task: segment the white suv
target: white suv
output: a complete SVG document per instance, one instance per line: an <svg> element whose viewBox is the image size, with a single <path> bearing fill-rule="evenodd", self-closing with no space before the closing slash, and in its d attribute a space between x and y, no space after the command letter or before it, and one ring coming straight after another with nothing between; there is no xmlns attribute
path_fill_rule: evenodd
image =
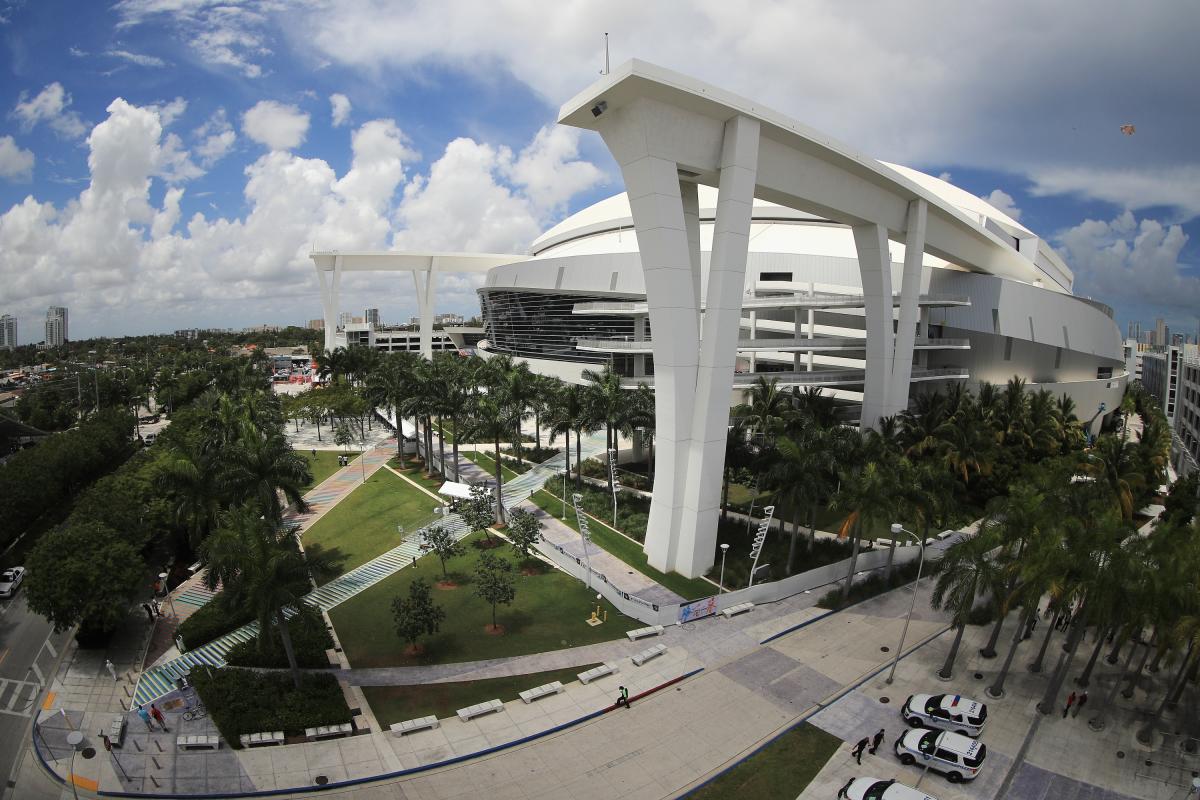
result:
<svg viewBox="0 0 1200 800"><path fill-rule="evenodd" d="M953 783L976 779L986 758L986 748L983 743L953 732L942 732L921 728L906 732L895 741L894 749L901 762L906 765L916 764L943 774Z"/></svg>
<svg viewBox="0 0 1200 800"><path fill-rule="evenodd" d="M893 779L885 779L866 777L860 777L853 779L840 790L837 797L849 800L935 800L937 799L923 792L898 783Z"/></svg>
<svg viewBox="0 0 1200 800"><path fill-rule="evenodd" d="M915 694L910 696L900 708L900 712L909 726L933 728L950 731L977 738L981 734L987 718L987 707L984 703L955 694Z"/></svg>

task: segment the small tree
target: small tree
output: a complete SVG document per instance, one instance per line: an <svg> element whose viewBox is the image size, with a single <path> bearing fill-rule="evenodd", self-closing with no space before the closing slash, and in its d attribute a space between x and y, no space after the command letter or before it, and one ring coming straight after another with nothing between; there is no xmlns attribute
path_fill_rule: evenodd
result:
<svg viewBox="0 0 1200 800"><path fill-rule="evenodd" d="M482 483L472 484L470 491L470 498L459 503L458 512L473 532L483 530L490 543L491 539L488 529L495 521L491 492L488 486Z"/></svg>
<svg viewBox="0 0 1200 800"><path fill-rule="evenodd" d="M532 513L524 509L516 508L510 512L508 534L515 551L524 559L529 559L530 551L541 539L540 531L543 526L539 519Z"/></svg>
<svg viewBox="0 0 1200 800"><path fill-rule="evenodd" d="M451 530L444 526L435 524L430 526L422 531L422 538L423 546L430 550L438 556L442 566L444 578L448 577L446 566L447 560L460 555L464 552Z"/></svg>
<svg viewBox="0 0 1200 800"><path fill-rule="evenodd" d="M477 566L474 580L475 594L492 605L492 630L497 629L496 608L498 604L510 604L515 598L516 593L513 573L514 569L512 563L489 553L483 553Z"/></svg>
<svg viewBox="0 0 1200 800"><path fill-rule="evenodd" d="M343 450L348 450L349 446L354 442L354 436L348 425L342 424L336 428L334 439L336 444L340 446Z"/></svg>
<svg viewBox="0 0 1200 800"><path fill-rule="evenodd" d="M408 596L397 595L392 602L392 610L398 636L409 643L409 650L415 652L417 649L417 640L422 636L431 635L439 631L441 622L445 619L445 611L433 602L430 585L423 579L417 577L410 586Z"/></svg>

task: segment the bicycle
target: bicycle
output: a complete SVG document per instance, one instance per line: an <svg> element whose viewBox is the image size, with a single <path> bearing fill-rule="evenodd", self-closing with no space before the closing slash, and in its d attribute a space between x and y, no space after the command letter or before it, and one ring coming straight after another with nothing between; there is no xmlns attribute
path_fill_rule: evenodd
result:
<svg viewBox="0 0 1200 800"><path fill-rule="evenodd" d="M182 715L183 720L187 721L191 721L205 718L207 715L207 710L205 706L201 704L197 704L197 705L184 711Z"/></svg>

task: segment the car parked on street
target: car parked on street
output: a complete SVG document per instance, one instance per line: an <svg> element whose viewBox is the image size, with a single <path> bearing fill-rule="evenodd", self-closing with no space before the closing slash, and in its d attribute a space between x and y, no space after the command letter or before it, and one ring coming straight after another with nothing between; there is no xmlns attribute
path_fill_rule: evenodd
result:
<svg viewBox="0 0 1200 800"><path fill-rule="evenodd" d="M885 779L869 777L859 777L853 779L840 790L837 797L849 800L938 800L924 792L899 783L894 779Z"/></svg>
<svg viewBox="0 0 1200 800"><path fill-rule="evenodd" d="M23 580L26 571L23 566L17 566L4 570L0 575L0 598L11 598L16 592Z"/></svg>
<svg viewBox="0 0 1200 800"><path fill-rule="evenodd" d="M900 712L909 726L932 728L949 731L976 738L981 734L987 719L987 707L984 703L956 694L915 694L910 696L900 708Z"/></svg>
<svg viewBox="0 0 1200 800"><path fill-rule="evenodd" d="M944 774L951 783L976 779L986 758L986 748L983 743L954 732L918 728L906 732L895 741L894 751L904 765L917 765Z"/></svg>

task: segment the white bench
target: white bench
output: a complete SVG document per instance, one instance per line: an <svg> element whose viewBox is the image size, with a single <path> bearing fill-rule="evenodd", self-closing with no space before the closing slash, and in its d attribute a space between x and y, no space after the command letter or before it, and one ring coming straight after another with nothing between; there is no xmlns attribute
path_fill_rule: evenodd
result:
<svg viewBox="0 0 1200 800"><path fill-rule="evenodd" d="M503 708L503 703L498 699L494 699L488 701L457 710L456 713L460 720L467 721L474 717L496 712Z"/></svg>
<svg viewBox="0 0 1200 800"><path fill-rule="evenodd" d="M112 744L117 747L121 748L126 725L126 720L124 714L116 714L110 723L108 736Z"/></svg>
<svg viewBox="0 0 1200 800"><path fill-rule="evenodd" d="M951 530L946 530L936 535L939 540L944 540L956 534L958 532Z"/></svg>
<svg viewBox="0 0 1200 800"><path fill-rule="evenodd" d="M580 682L586 685L591 681L610 675L618 671L618 665L614 662L607 662L577 675Z"/></svg>
<svg viewBox="0 0 1200 800"><path fill-rule="evenodd" d="M272 732L259 732L248 734L242 734L239 738L240 742L243 747L250 747L266 745L283 745L285 738L283 731L274 731Z"/></svg>
<svg viewBox="0 0 1200 800"><path fill-rule="evenodd" d="M529 704L538 699L561 692L563 688L561 681L555 681L519 693L519 697L524 703Z"/></svg>
<svg viewBox="0 0 1200 800"><path fill-rule="evenodd" d="M316 740L351 735L353 731L353 726L349 723L342 723L342 724L327 726L320 726L313 728L306 728L306 737L310 740Z"/></svg>
<svg viewBox="0 0 1200 800"><path fill-rule="evenodd" d="M651 626L629 631L626 634L630 641L635 641L639 639L651 636L660 635L664 632L664 626L660 625Z"/></svg>
<svg viewBox="0 0 1200 800"><path fill-rule="evenodd" d="M745 602L730 607L723 610L720 612L728 619L736 615L753 610L756 605L752 602Z"/></svg>
<svg viewBox="0 0 1200 800"><path fill-rule="evenodd" d="M218 735L182 735L177 737L177 744L180 749L219 749L219 745L220 741Z"/></svg>
<svg viewBox="0 0 1200 800"><path fill-rule="evenodd" d="M437 717L432 715L423 717L411 719L390 725L389 729L398 736L402 736L420 730L437 728L441 726Z"/></svg>
<svg viewBox="0 0 1200 800"><path fill-rule="evenodd" d="M636 665L641 666L646 662L665 653L667 649L666 645L659 643L631 657L631 659Z"/></svg>

